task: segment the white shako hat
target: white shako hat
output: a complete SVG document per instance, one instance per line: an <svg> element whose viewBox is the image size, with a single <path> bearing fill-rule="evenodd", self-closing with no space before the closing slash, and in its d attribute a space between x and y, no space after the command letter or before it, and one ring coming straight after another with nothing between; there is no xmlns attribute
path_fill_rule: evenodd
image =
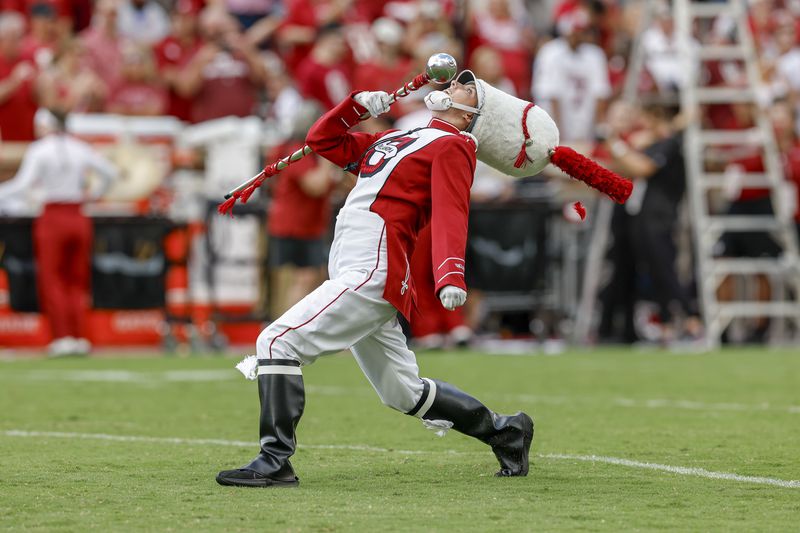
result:
<svg viewBox="0 0 800 533"><path fill-rule="evenodd" d="M464 70L457 76L456 81L461 84L472 84L476 85L480 114L476 114L466 131L474 135L478 142L477 158L483 162L502 172L514 177L525 177L537 174L550 162L550 156L559 143L559 132L557 126L547 112L533 104L510 95L475 77L474 73L469 70Z"/></svg>

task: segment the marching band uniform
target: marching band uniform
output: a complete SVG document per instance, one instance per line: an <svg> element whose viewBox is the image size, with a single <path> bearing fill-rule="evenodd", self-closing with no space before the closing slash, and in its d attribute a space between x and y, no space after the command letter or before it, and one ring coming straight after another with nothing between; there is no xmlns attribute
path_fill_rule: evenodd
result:
<svg viewBox="0 0 800 533"><path fill-rule="evenodd" d="M298 485L298 480L289 461L295 450L295 429L303 412L305 398L301 366L312 363L320 356L350 348L361 368L385 405L421 419L425 426L442 434L450 427L490 445L501 466L498 477L525 476L528 472L528 458L534 423L525 412L510 416L497 415L477 400L447 383L420 377L414 353L409 350L395 315L398 310L408 319L415 293L409 262L420 230L430 222L434 289L444 307L451 310L465 303L464 258L469 207L469 192L477 159L516 178L534 175L551 162L569 174L623 203L630 194L632 184L571 150L558 145L558 128L546 112L533 104L511 96L476 78L471 71L463 71L448 91L433 91L424 98L428 108L461 123L470 118L463 131L440 118L433 118L426 127L408 131L390 131L374 134L348 132L368 109L372 117L388 111L390 99L387 93L354 93L321 118L311 129L306 143L317 154L358 173L358 181L337 218L329 265L329 279L259 334L256 354L236 365L249 379L258 379L261 408L259 455L245 467L220 472L216 480L223 485L265 487ZM221 213L231 208L238 199L235 195L220 207ZM449 113L450 107L468 114ZM474 98L478 106L463 102Z"/></svg>
<svg viewBox="0 0 800 533"><path fill-rule="evenodd" d="M453 125L434 117L426 127L408 131L390 131L374 134L348 132L365 111L352 94L313 125L306 142L316 153L343 167L355 162L359 179L337 218L329 265L329 279L259 334L257 345L257 367L251 368L251 378L257 375L261 402L260 453L251 463L239 469L220 472L216 480L223 485L258 486L293 486L299 482L289 461L295 449L294 431L305 406L301 366L313 363L319 356L349 349L385 405L423 420L425 426L442 432L452 428L490 444L501 465L500 476L527 475L528 451L533 435L533 421L523 413L511 416L500 416L449 383L419 377L415 356L408 347L396 317L398 311L409 317L415 292L409 264L419 229L431 223L435 290L445 304L447 290L465 291L464 268L470 189L476 162L476 142Z"/></svg>

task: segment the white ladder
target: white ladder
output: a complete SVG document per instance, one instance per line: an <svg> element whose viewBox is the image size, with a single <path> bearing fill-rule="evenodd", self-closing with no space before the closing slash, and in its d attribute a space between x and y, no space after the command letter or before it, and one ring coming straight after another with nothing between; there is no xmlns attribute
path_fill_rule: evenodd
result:
<svg viewBox="0 0 800 533"><path fill-rule="evenodd" d="M736 318L753 317L771 317L783 326L783 319L794 320L796 333L800 326L800 263L798 257L798 244L792 215L783 199L789 193L772 127L757 98L763 87L752 36L748 24L744 0L732 0L710 3L674 0L673 14L684 67L689 78L680 93L682 111L694 117L685 129L684 152L687 174L687 197L694 239L699 301L706 328L706 343L709 348L718 347L723 330ZM766 188L770 190L774 215L723 216L710 213L707 198L710 192L724 188L730 178L724 174L708 172L705 167L705 155L711 146L736 145L762 148L765 173L747 173L740 176L742 188ZM783 251L778 258L715 258L712 249L724 232L763 231L769 233ZM702 104L751 103L756 110L756 126L746 130L704 130L697 112ZM717 297L718 286L728 275L752 275L765 274L771 282L772 301L766 302L747 300L720 302ZM702 87L697 79L702 62L709 60L740 60L744 63L748 88L718 87ZM724 46L702 46L698 49L692 42L692 31L695 21L712 19L718 16L728 16L735 22L737 43Z"/></svg>

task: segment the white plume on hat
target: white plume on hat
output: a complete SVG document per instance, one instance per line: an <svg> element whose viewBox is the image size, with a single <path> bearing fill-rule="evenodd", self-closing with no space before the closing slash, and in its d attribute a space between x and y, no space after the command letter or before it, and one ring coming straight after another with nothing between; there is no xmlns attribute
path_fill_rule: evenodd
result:
<svg viewBox="0 0 800 533"><path fill-rule="evenodd" d="M539 173L548 163L552 163L573 178L581 181L607 195L618 203L624 203L631 194L633 182L621 177L568 147L559 145L559 133L556 124L548 114L538 106L510 95L475 77L471 71L466 70L457 75L456 82L463 84L474 84L477 91L479 112L474 114L471 122L467 129L478 141L477 158L492 167L513 177L527 177Z"/></svg>
<svg viewBox="0 0 800 533"><path fill-rule="evenodd" d="M458 75L457 81L462 84L475 83L478 95L478 108L481 113L476 115L468 129L478 140L478 159L498 170L514 177L524 177L538 174L550 161L549 156L559 143L559 134L557 126L550 116L541 108L497 89L474 75L471 71L465 70Z"/></svg>

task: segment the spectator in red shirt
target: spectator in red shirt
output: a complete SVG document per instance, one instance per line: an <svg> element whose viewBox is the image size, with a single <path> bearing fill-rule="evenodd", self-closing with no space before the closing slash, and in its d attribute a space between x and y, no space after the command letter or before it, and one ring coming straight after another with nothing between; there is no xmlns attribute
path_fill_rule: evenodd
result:
<svg viewBox="0 0 800 533"><path fill-rule="evenodd" d="M168 102L167 113L184 121L191 121L192 98L179 94L179 88L181 75L186 69L192 59L202 46L202 42L197 31L197 15L198 11L195 3L190 0L179 0L172 15L172 33L159 43L154 50L160 75L168 87Z"/></svg>
<svg viewBox="0 0 800 533"><path fill-rule="evenodd" d="M320 29L317 40L310 54L300 65L297 70L296 77L298 88L303 96L316 100L327 110L331 109L348 95L350 91L350 84L348 80L348 69L345 61L348 53L348 48L343 36L341 25L331 24Z"/></svg>
<svg viewBox="0 0 800 533"><path fill-rule="evenodd" d="M453 25L446 15L444 3L433 0L423 0L418 2L411 18L407 25L404 42L404 48L408 51L415 51L424 43L445 43L455 36Z"/></svg>
<svg viewBox="0 0 800 533"><path fill-rule="evenodd" d="M372 31L376 44L376 54L372 59L358 66L354 74L354 85L368 91L383 90L400 87L409 79L413 71L411 59L403 55L401 48L404 32L403 26L395 20L383 17L376 20L372 25ZM399 100L389 111L390 116L397 118L405 114L404 100Z"/></svg>
<svg viewBox="0 0 800 533"><path fill-rule="evenodd" d="M291 74L295 74L296 70L312 49L319 29L331 23L341 23L345 12L352 6L354 0L286 0L286 16L277 34L277 39L279 51L285 62L288 70Z"/></svg>
<svg viewBox="0 0 800 533"><path fill-rule="evenodd" d="M274 288L273 311L282 314L318 286L324 279L324 270L327 260L324 238L328 231L331 216L330 207L330 194L332 190L335 167L318 156L311 154L291 165L271 179L272 201L270 205L268 217L269 249L269 264L274 275L272 284ZM292 153L303 146L305 135L321 112L317 104L305 103L295 116L295 127L290 140L275 150L270 160L274 160Z"/></svg>
<svg viewBox="0 0 800 533"><path fill-rule="evenodd" d="M33 61L22 53L21 40L24 33L25 23L23 16L15 12L0 13L0 138L5 141L31 141L35 140L33 119L37 106L37 97L35 89L36 70Z"/></svg>
<svg viewBox="0 0 800 533"><path fill-rule="evenodd" d="M107 96L107 87L103 82L93 71L86 67L83 58L85 53L83 44L77 40L71 40L64 45L52 64L40 74L39 79L40 102L42 107L58 110L62 112L102 112L105 108L105 104Z"/></svg>
<svg viewBox="0 0 800 533"><path fill-rule="evenodd" d="M117 114L139 116L151 116L164 114L167 106L167 99L166 90L156 77L155 67L151 51L147 48L129 44L123 52L122 80L118 87L110 96L107 107L108 112Z"/></svg>
<svg viewBox="0 0 800 533"><path fill-rule="evenodd" d="M197 52L181 74L176 87L178 94L193 99L192 112L192 122L200 122L228 116L248 116L253 113L256 102L257 91L263 84L265 76L265 68L254 46L240 33L237 21L219 7L212 6L204 9L200 17L201 30L205 43Z"/></svg>
<svg viewBox="0 0 800 533"><path fill-rule="evenodd" d="M507 77L513 82L516 94L526 98L530 90L531 68L533 57L534 34L528 22L530 17L521 3L516 4L517 13L512 13L512 6L509 0L489 0L485 9L474 13L470 20L470 28L472 35L471 44L473 49L481 45L488 45L496 49L500 54L502 65Z"/></svg>
<svg viewBox="0 0 800 533"><path fill-rule="evenodd" d="M494 48L487 45L476 48L472 54L470 62L470 67L478 78L482 79L492 86L512 95L517 95L516 89L512 81L506 76L504 71L500 53Z"/></svg>
<svg viewBox="0 0 800 533"><path fill-rule="evenodd" d="M108 92L113 92L121 81L122 47L124 41L117 31L117 3L113 0L98 0L95 9L92 25L79 35L86 53L83 57L84 66L97 74L104 83Z"/></svg>
<svg viewBox="0 0 800 533"><path fill-rule="evenodd" d="M58 52L63 41L61 29L58 24L57 13L51 4L44 2L40 2L31 6L29 23L30 27L27 35L22 39L22 55L32 58L41 69L50 64Z"/></svg>

